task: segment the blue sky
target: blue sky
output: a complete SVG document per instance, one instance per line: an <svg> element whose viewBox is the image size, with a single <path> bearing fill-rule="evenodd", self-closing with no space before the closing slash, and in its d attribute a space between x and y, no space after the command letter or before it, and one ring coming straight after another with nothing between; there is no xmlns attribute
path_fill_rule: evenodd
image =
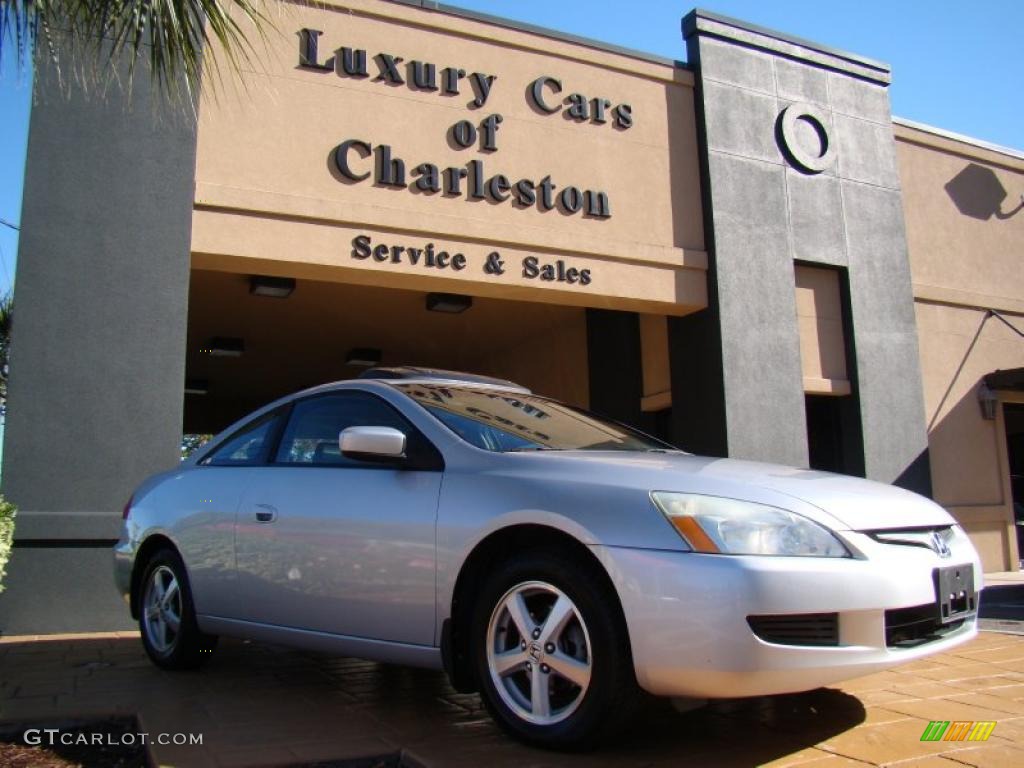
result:
<svg viewBox="0 0 1024 768"><path fill-rule="evenodd" d="M31 72L18 72L11 47L4 43L0 64L0 220L18 226L20 218L21 195L27 138L30 98ZM0 294L6 293L13 282L17 251L18 233L0 222Z"/></svg>
<svg viewBox="0 0 1024 768"><path fill-rule="evenodd" d="M895 115L1017 149L1024 149L1024 96L1021 34L1024 29L1024 0L978 0L972 3L939 0L703 0L702 8L886 62L893 67L891 98ZM685 48L680 35L680 17L692 6L672 0L456 0L456 5L685 61ZM18 72L5 43L0 80L0 218L18 225L31 88L24 73ZM0 292L8 290L14 277L18 233L0 224Z"/></svg>

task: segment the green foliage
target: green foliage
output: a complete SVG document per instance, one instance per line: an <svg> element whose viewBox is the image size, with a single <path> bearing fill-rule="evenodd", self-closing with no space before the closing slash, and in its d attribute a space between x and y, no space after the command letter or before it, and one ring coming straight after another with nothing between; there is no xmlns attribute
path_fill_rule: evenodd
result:
<svg viewBox="0 0 1024 768"><path fill-rule="evenodd" d="M215 42L231 68L236 71L249 62L253 49L246 28L262 37L267 18L260 9L261 0L0 0L0 49L5 44L15 43L21 65L37 48L54 63L60 73L62 63L73 63L76 77L86 83L105 83L116 69L111 65L123 55L128 55L128 84L130 88L138 61L146 62L156 85L168 95L179 97L182 79L190 101L198 91L204 49L210 50ZM205 61L216 71L219 55L205 56Z"/></svg>
<svg viewBox="0 0 1024 768"><path fill-rule="evenodd" d="M208 442L214 436L211 434L186 434L182 436L181 449L181 460L188 458L193 453Z"/></svg>
<svg viewBox="0 0 1024 768"><path fill-rule="evenodd" d="M0 592L4 591L3 579L6 572L6 565L9 560L13 537L14 527L14 520L16 513L16 507L0 496Z"/></svg>

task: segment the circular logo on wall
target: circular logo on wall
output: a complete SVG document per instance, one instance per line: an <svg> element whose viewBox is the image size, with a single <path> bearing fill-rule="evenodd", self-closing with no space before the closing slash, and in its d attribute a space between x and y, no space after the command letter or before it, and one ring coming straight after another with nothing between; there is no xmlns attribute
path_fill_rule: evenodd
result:
<svg viewBox="0 0 1024 768"><path fill-rule="evenodd" d="M777 137L780 148L792 166L803 172L814 174L820 173L830 168L835 162L835 150L827 125L827 119L822 111L809 103L794 103L782 110L777 121Z"/></svg>

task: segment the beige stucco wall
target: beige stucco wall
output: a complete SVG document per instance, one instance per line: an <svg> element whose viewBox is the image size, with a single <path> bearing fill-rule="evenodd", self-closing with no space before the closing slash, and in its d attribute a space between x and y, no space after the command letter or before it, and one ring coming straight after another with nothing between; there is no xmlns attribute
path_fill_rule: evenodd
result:
<svg viewBox="0 0 1024 768"><path fill-rule="evenodd" d="M205 91L200 108L192 264L205 269L290 275L321 280L682 315L706 305L706 259L700 200L692 73L670 65L424 9L370 0L349 0L312 7L282 4L275 34L240 88ZM606 219L457 196L421 193L346 180L331 166L333 149L349 138L390 146L409 171L424 161L444 168L481 160L487 177L501 172L511 181L549 177L557 185L606 192L612 216ZM484 106L473 107L474 90L464 78L458 97L378 81L375 56L382 52L401 57L400 75L414 59L456 69L496 76ZM534 109L525 91L542 74L561 80L564 97L574 92L610 101L606 123L578 122ZM352 239L361 233L388 245L437 248L466 255L468 266L459 272L352 257ZM298 67L300 28L319 30L320 63L342 46L366 50L369 78L352 78ZM478 124L492 114L501 114L496 151L454 147L448 129L463 119ZM592 271L590 285L529 279L522 274L523 257ZM631 106L633 125L616 127L610 111L623 102ZM485 274L482 264L496 250L507 268L503 276ZM372 170L373 162L351 154L355 171Z"/></svg>
<svg viewBox="0 0 1024 768"><path fill-rule="evenodd" d="M671 407L671 376L668 328L667 317L660 315L650 315L642 314L639 318L639 328L640 332L643 394L641 405L643 411L652 412Z"/></svg>
<svg viewBox="0 0 1024 768"><path fill-rule="evenodd" d="M976 392L985 373L1024 366L1024 340L987 311L996 310L1018 328L1024 328L1024 208L1024 159L908 126L895 125L915 299L935 499L951 510L971 534L982 555L986 570L1016 569L1017 556L1005 453L1005 432L1001 419L983 420Z"/></svg>
<svg viewBox="0 0 1024 768"><path fill-rule="evenodd" d="M587 333L585 313L579 310L567 312L539 333L525 337L521 335L495 347L486 347L468 367L492 375L511 379L528 387L533 391L585 408L589 406L589 380L587 374ZM536 344L537 337L545 339L543 344Z"/></svg>
<svg viewBox="0 0 1024 768"><path fill-rule="evenodd" d="M832 269L797 265L795 269L796 307L800 341L803 384L804 391L811 394L848 395L851 391L847 368L842 309L838 271Z"/></svg>

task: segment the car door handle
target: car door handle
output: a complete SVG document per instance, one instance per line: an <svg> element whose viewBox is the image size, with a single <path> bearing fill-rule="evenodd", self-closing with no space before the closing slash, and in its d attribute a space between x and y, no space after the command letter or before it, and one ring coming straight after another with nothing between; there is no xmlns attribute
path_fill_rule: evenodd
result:
<svg viewBox="0 0 1024 768"><path fill-rule="evenodd" d="M255 512L255 517L258 522L265 523L273 522L277 516L277 509L271 505L267 504L257 504L256 506L259 511Z"/></svg>

